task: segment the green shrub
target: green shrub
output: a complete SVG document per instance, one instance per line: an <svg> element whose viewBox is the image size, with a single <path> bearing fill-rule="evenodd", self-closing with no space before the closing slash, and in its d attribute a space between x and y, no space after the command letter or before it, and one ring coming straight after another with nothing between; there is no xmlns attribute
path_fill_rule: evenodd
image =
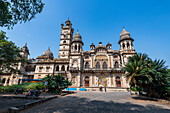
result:
<svg viewBox="0 0 170 113"><path fill-rule="evenodd" d="M38 82L34 83L26 82L28 83L16 84L18 85L4 86L0 86L0 90L1 94L3 92L13 92L17 89L23 88L23 91L26 91L24 92L29 91L29 89L36 90L36 88L41 89L46 87L42 84L44 83Z"/></svg>

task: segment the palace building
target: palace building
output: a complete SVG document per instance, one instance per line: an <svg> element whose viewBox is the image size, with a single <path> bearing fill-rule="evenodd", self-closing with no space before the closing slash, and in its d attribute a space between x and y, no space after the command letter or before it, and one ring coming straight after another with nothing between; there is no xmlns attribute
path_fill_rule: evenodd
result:
<svg viewBox="0 0 170 113"><path fill-rule="evenodd" d="M72 28L72 24L69 19L65 22L65 26L62 22L61 27L61 36L60 41L58 58L54 58L53 54L50 50L50 48L46 51L40 56L35 59L28 59L29 52L27 45L21 48L21 55L22 55L29 60L24 66L20 65L18 66L21 71L22 75L15 75L5 74L1 75L1 79L4 79L4 85L13 84L18 83L19 79L40 79L44 77L49 74L55 74L53 75L61 74L73 83L71 87L79 88L80 87L93 88L97 88L101 86L105 86L109 88L114 88L118 87L123 88L129 88L128 82L123 74L127 73L121 70L123 68L127 62L129 56L136 54L136 53L133 47L133 43L134 39L130 37L130 33L123 28L123 30L120 35L120 39L118 43L120 46L120 50L112 50L111 48L112 44L108 43L105 47L100 41L98 45L91 43L89 51L84 51L83 48L84 43L83 42L83 38L78 31L74 34L74 28Z"/></svg>

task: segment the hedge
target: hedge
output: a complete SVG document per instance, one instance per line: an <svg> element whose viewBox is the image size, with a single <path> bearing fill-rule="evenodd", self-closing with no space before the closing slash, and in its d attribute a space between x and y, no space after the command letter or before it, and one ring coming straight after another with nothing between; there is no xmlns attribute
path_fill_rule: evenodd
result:
<svg viewBox="0 0 170 113"><path fill-rule="evenodd" d="M3 92L13 92L17 89L23 88L24 93L25 92L30 90L28 89L36 90L36 88L37 88L41 89L46 87L42 84L44 83L38 82L34 83L26 82L28 83L16 84L18 85L4 86L0 86L0 90L1 94Z"/></svg>

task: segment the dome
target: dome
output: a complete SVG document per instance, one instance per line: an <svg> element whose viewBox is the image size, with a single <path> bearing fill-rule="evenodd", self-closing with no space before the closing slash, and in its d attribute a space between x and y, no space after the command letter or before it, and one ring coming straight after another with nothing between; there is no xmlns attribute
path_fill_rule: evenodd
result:
<svg viewBox="0 0 170 113"><path fill-rule="evenodd" d="M118 43L119 45L121 41L126 40L130 40L134 41L135 40L130 37L130 33L128 31L127 32L123 26L123 30L120 35L120 39Z"/></svg>
<svg viewBox="0 0 170 113"><path fill-rule="evenodd" d="M50 50L50 48L48 48L48 50L42 53L44 54L41 56L45 56L52 57L53 59L53 54Z"/></svg>
<svg viewBox="0 0 170 113"><path fill-rule="evenodd" d="M77 33L74 35L73 39L81 39L81 35L79 33L77 29Z"/></svg>
<svg viewBox="0 0 170 113"><path fill-rule="evenodd" d="M97 48L95 49L101 48L105 48L106 50L106 48L103 44L102 46L102 42L99 42L99 45L95 47Z"/></svg>
<svg viewBox="0 0 170 113"><path fill-rule="evenodd" d="M129 35L130 37L130 33L128 31L127 32L123 26L123 31L121 32L120 37L124 36L125 35Z"/></svg>

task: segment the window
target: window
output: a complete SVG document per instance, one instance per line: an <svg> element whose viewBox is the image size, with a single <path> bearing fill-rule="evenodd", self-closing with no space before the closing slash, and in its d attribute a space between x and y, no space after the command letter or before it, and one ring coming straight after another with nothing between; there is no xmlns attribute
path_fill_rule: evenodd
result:
<svg viewBox="0 0 170 113"><path fill-rule="evenodd" d="M96 64L96 68L99 69L100 69L100 63L98 61Z"/></svg>
<svg viewBox="0 0 170 113"><path fill-rule="evenodd" d="M59 71L59 66L57 66L56 69L56 71Z"/></svg>
<svg viewBox="0 0 170 113"><path fill-rule="evenodd" d="M7 83L11 82L10 81L9 77L7 80Z"/></svg>
<svg viewBox="0 0 170 113"><path fill-rule="evenodd" d="M119 68L119 65L117 61L116 60L114 67L115 68Z"/></svg>
<svg viewBox="0 0 170 113"><path fill-rule="evenodd" d="M80 44L78 47L78 51L80 51Z"/></svg>
<svg viewBox="0 0 170 113"><path fill-rule="evenodd" d="M3 78L2 81L2 83L5 83L6 79L7 78Z"/></svg>
<svg viewBox="0 0 170 113"><path fill-rule="evenodd" d="M39 72L42 72L43 67L39 67Z"/></svg>
<svg viewBox="0 0 170 113"><path fill-rule="evenodd" d="M89 84L89 78L90 77L86 76L84 82L85 80L85 86L87 86L88 88Z"/></svg>
<svg viewBox="0 0 170 113"><path fill-rule="evenodd" d="M65 66L63 65L61 69L61 71L65 71Z"/></svg>
<svg viewBox="0 0 170 113"><path fill-rule="evenodd" d="M127 48L130 48L130 45L128 41L127 44Z"/></svg>
<svg viewBox="0 0 170 113"><path fill-rule="evenodd" d="M85 64L85 68L89 68L89 63L87 61Z"/></svg>
<svg viewBox="0 0 170 113"><path fill-rule="evenodd" d="M89 56L85 56L85 59L89 59Z"/></svg>
<svg viewBox="0 0 170 113"><path fill-rule="evenodd" d="M115 54L114 58L118 58L117 54L116 56Z"/></svg>
<svg viewBox="0 0 170 113"><path fill-rule="evenodd" d="M50 67L46 67L46 72L49 72Z"/></svg>
<svg viewBox="0 0 170 113"><path fill-rule="evenodd" d="M77 46L76 44L74 50L77 50Z"/></svg>
<svg viewBox="0 0 170 113"><path fill-rule="evenodd" d="M107 69L107 65L106 62L103 62L103 69Z"/></svg>
<svg viewBox="0 0 170 113"><path fill-rule="evenodd" d="M63 43L66 43L66 41L63 41Z"/></svg>
<svg viewBox="0 0 170 113"><path fill-rule="evenodd" d="M123 42L123 49L125 49L125 44Z"/></svg>

